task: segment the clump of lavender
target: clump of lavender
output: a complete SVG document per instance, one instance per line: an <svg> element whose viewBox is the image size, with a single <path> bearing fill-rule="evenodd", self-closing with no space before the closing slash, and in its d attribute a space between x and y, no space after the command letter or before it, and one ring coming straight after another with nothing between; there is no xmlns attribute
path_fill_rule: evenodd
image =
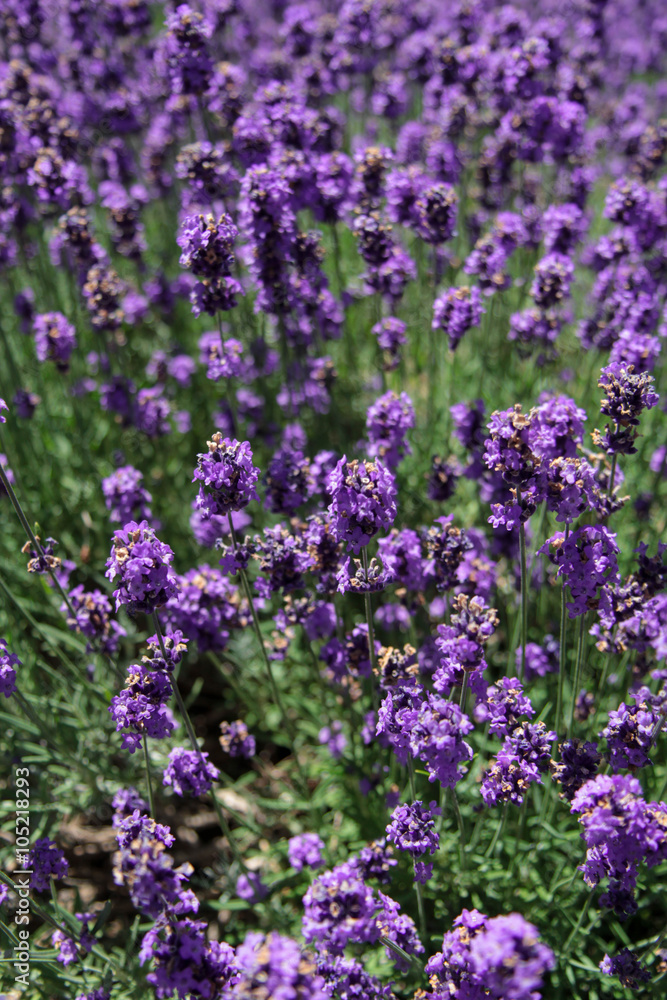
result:
<svg viewBox="0 0 667 1000"><path fill-rule="evenodd" d="M538 554L548 554L550 559L557 567L557 576L562 576L570 589L572 598L567 604L569 618L575 618L598 606L601 589L607 585L616 583L618 576L618 566L616 557L619 551L615 534L602 525L578 528L567 537L561 533L554 535L538 550Z"/></svg>
<svg viewBox="0 0 667 1000"><path fill-rule="evenodd" d="M377 920L379 905L370 887L366 886L357 869L349 863L344 863L316 878L304 897L303 935L307 941L316 941L334 954L342 954L348 943L373 943L379 939L380 933Z"/></svg>
<svg viewBox="0 0 667 1000"><path fill-rule="evenodd" d="M376 400L368 409L366 421L366 431L370 445L369 454L380 459L391 472L395 471L404 456L411 454L412 450L406 438L407 432L415 427L415 411L411 400L404 391L399 394L388 392Z"/></svg>
<svg viewBox="0 0 667 1000"><path fill-rule="evenodd" d="M125 628L118 622L112 618L112 607L108 597L99 590L86 591L83 585L79 585L68 592L68 600L75 617L71 616L70 609L63 603L60 610L67 615L67 623L69 628L82 634L88 639L87 652L91 652L97 648L108 656L117 653L120 638L126 634Z"/></svg>
<svg viewBox="0 0 667 1000"><path fill-rule="evenodd" d="M152 961L152 969L145 977L154 988L159 998L171 997L175 992L182 997L188 994L204 998L219 994L237 976L237 970L233 949L226 943L208 940L206 936L206 922L194 921L188 918L180 919L170 915L169 919L156 921L153 926L143 937L139 954L141 962Z"/></svg>
<svg viewBox="0 0 667 1000"><path fill-rule="evenodd" d="M443 503L450 499L456 490L457 484L461 474L461 469L455 460L446 461L439 456L433 456L430 471L426 474L427 482L427 495L429 499L435 502Z"/></svg>
<svg viewBox="0 0 667 1000"><path fill-rule="evenodd" d="M481 294L478 288L465 286L450 289L435 299L433 309L432 330L444 332L448 338L450 351L455 351L463 336L471 329L479 325L482 315L485 311L482 306Z"/></svg>
<svg viewBox="0 0 667 1000"><path fill-rule="evenodd" d="M204 794L210 789L213 782L219 779L219 771L212 763L207 760L208 754L204 752L197 752L181 747L176 747L170 752L167 766L163 774L163 785L172 787L175 793L180 796L190 795L195 797Z"/></svg>
<svg viewBox="0 0 667 1000"><path fill-rule="evenodd" d="M131 521L121 530L114 532L111 553L106 565L106 576L112 581L119 576L119 587L114 593L117 611L123 604L127 606L128 613L133 615L140 612L150 614L178 593L178 584L172 567L173 553L169 546L159 540L146 520L139 523Z"/></svg>
<svg viewBox="0 0 667 1000"><path fill-rule="evenodd" d="M22 666L21 661L18 656L10 652L6 640L0 636L0 692L5 698L9 698L14 692L16 688L16 668Z"/></svg>
<svg viewBox="0 0 667 1000"><path fill-rule="evenodd" d="M544 975L555 966L554 956L550 949L539 941L539 930L516 912L490 919L478 910L464 910L454 922L454 929L445 934L441 951L428 960L426 971L431 977L435 996L448 996L478 1000L487 995L500 1000L511 997L515 1000L531 1000L540 994L535 991L542 986Z"/></svg>
<svg viewBox="0 0 667 1000"><path fill-rule="evenodd" d="M252 758L256 752L256 740L249 732L247 725L241 719L231 723L224 721L220 724L221 733L219 741L223 751L233 757L242 757L248 759Z"/></svg>
<svg viewBox="0 0 667 1000"><path fill-rule="evenodd" d="M396 486L394 476L379 460L353 461L349 463L344 455L330 475L328 486L331 497L328 512L337 541L345 543L348 551L358 552L382 529L387 530L392 526L396 513Z"/></svg>
<svg viewBox="0 0 667 1000"><path fill-rule="evenodd" d="M618 977L622 986L634 990L640 990L642 984L651 980L651 974L636 954L627 948L623 948L620 952L612 957L606 954L598 966L605 975Z"/></svg>
<svg viewBox="0 0 667 1000"><path fill-rule="evenodd" d="M69 367L69 359L77 343L75 329L63 314L55 312L36 315L33 325L37 358L42 362L49 360L54 362L59 371L66 372Z"/></svg>
<svg viewBox="0 0 667 1000"><path fill-rule="evenodd" d="M439 838L433 817L440 812L434 801L427 808L420 800L410 804L400 805L392 813L391 820L386 829L387 839L395 844L398 849L409 854L415 863L415 880L424 884L433 874L433 865L424 863L420 860L425 854L433 855L439 847Z"/></svg>
<svg viewBox="0 0 667 1000"><path fill-rule="evenodd" d="M656 406L659 398L652 388L655 379L646 372L635 374L633 365L620 362L615 362L602 369L598 386L606 391L601 406L601 413L609 417L612 422L602 434L596 429L592 436L595 444L604 449L609 455L632 454L636 452L635 441L642 411Z"/></svg>
<svg viewBox="0 0 667 1000"><path fill-rule="evenodd" d="M385 372L393 371L399 366L401 358L401 348L408 341L405 335L406 327L404 322L394 317L386 317L372 328L372 332L376 336L378 345L382 352L382 367Z"/></svg>
<svg viewBox="0 0 667 1000"><path fill-rule="evenodd" d="M324 861L322 853L325 847L324 843L318 835L313 833L307 833L292 837L288 842L288 857L290 864L296 871L300 871L305 867L315 869L323 865Z"/></svg>
<svg viewBox="0 0 667 1000"><path fill-rule="evenodd" d="M311 956L304 952L296 941L273 932L267 935L257 932L249 932L242 944L238 946L234 959L234 977L225 995L231 1000L240 1000L256 994L259 988L265 1000L280 1000L287 997L297 1000L328 1000L323 978L318 974L315 962Z"/></svg>
<svg viewBox="0 0 667 1000"><path fill-rule="evenodd" d="M509 997L515 1000L531 1000L535 995L534 991L542 985L544 974L555 967L555 956L548 947L540 942L538 929L516 912L504 916L499 916L488 920L483 930L474 937L470 945L471 965L478 980L489 991L490 995L498 1000Z"/></svg>
<svg viewBox="0 0 667 1000"><path fill-rule="evenodd" d="M62 850L48 836L36 840L30 851L26 868L33 871L30 878L30 888L40 892L48 891L51 883L51 879L62 879L68 874L69 866Z"/></svg>
<svg viewBox="0 0 667 1000"><path fill-rule="evenodd" d="M233 247L238 231L230 216L224 214L217 219L211 214L205 216L201 214L189 216L183 221L177 241L182 251L179 263L201 279L216 279L230 276L235 260Z"/></svg>
<svg viewBox="0 0 667 1000"><path fill-rule="evenodd" d="M299 450L283 446L277 450L268 464L266 474L267 496L267 508L273 512L291 516L314 492L315 485L310 460Z"/></svg>
<svg viewBox="0 0 667 1000"><path fill-rule="evenodd" d="M457 704L429 692L419 705L413 725L405 730L404 738L409 744L411 754L423 762L427 770L430 781L439 781L443 786L453 788L466 772L465 764L472 759L473 751L464 738L475 726ZM405 722L412 721L409 715Z"/></svg>
<svg viewBox="0 0 667 1000"><path fill-rule="evenodd" d="M501 802L509 802L521 804L531 783L542 783L542 774L549 769L551 758L551 743L556 739L557 733L548 731L542 721L535 724L524 722L514 727L506 737L494 763L483 775L480 791L486 806L493 806Z"/></svg>
<svg viewBox="0 0 667 1000"><path fill-rule="evenodd" d="M132 753L139 747L143 735L156 739L165 739L177 726L167 703L173 691L168 676L165 670L151 670L143 664L134 664L128 667L126 685L122 692L113 698L109 710L116 724L116 731L130 730L122 735L122 747Z"/></svg>
<svg viewBox="0 0 667 1000"><path fill-rule="evenodd" d="M602 775L583 783L572 799L571 812L578 815L587 849L586 861L579 867L588 886L595 887L606 877L609 882L608 890L600 898L601 905L611 908L620 917L636 912L635 893L639 864L645 862L650 868L667 859L667 804L644 801L640 783L635 777L621 775Z"/></svg>
<svg viewBox="0 0 667 1000"><path fill-rule="evenodd" d="M435 518L435 524L427 530L422 531L422 540L425 550L425 556L423 564L423 572L427 582L433 582L438 593L453 589L459 581L459 570L468 552L472 550L473 546L465 529L458 528L453 523L453 514Z"/></svg>
<svg viewBox="0 0 667 1000"><path fill-rule="evenodd" d="M381 838L361 849L357 855L352 857L350 861L359 871L363 880L376 879L382 884L389 884L391 880L391 869L397 866L398 862L393 856L393 846L387 843L385 838Z"/></svg>
<svg viewBox="0 0 667 1000"><path fill-rule="evenodd" d="M595 777L602 761L602 756L598 751L596 742L585 742L579 739L572 739L557 746L561 757L561 762L552 761L550 765L551 776L561 787L560 794L562 798L571 802L578 790L588 781Z"/></svg>
<svg viewBox="0 0 667 1000"><path fill-rule="evenodd" d="M658 718L647 703L638 701L635 705L627 706L623 701L617 710L610 711L608 724L599 735L607 741L609 764L613 772L628 768L634 770L652 764L649 755Z"/></svg>
<svg viewBox="0 0 667 1000"><path fill-rule="evenodd" d="M223 437L222 432L215 432L207 443L208 453L199 454L197 466L194 472L193 482L201 481L196 506L206 520L214 515L223 516L233 511L240 511L252 501L259 499L255 486L259 478L259 470L252 464L252 451L249 443Z"/></svg>
<svg viewBox="0 0 667 1000"><path fill-rule="evenodd" d="M102 479L102 488L107 509L111 521L125 524L130 521L142 521L151 519L151 511L150 504L152 500L151 494L142 486L143 474L130 465L119 467L108 477Z"/></svg>
<svg viewBox="0 0 667 1000"><path fill-rule="evenodd" d="M191 864L185 864L177 868L173 868L173 860L166 850L172 844L174 839L168 827L157 824L153 819L136 811L118 825L116 837L120 848L114 857L114 882L127 887L134 906L147 916L155 919L166 914L179 914L198 911L198 900L192 891L183 887L193 870Z"/></svg>

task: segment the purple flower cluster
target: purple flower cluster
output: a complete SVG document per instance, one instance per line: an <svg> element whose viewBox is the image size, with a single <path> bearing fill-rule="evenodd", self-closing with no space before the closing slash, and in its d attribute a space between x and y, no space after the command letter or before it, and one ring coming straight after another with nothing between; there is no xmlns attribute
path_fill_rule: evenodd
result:
<svg viewBox="0 0 667 1000"><path fill-rule="evenodd" d="M170 680L165 670L152 670L144 665L134 664L128 667L126 685L121 693L113 698L109 710L116 724L116 731L130 730L122 735L122 747L132 753L139 747L143 735L156 739L163 739L170 735L177 725L167 704L172 692Z"/></svg>
<svg viewBox="0 0 667 1000"><path fill-rule="evenodd" d="M525 722L513 727L505 739L493 765L484 773L480 790L484 803L488 806L509 802L521 804L531 783L542 783L541 775L549 769L551 758L551 744L556 738L556 732L548 731L542 721L535 724Z"/></svg>
<svg viewBox="0 0 667 1000"><path fill-rule="evenodd" d="M231 723L224 721L220 724L221 733L219 741L223 751L233 757L241 757L249 759L256 754L256 742L254 737L250 734L246 724L241 719Z"/></svg>
<svg viewBox="0 0 667 1000"><path fill-rule="evenodd" d="M51 883L51 878L62 879L68 874L69 866L62 850L48 836L36 840L30 851L26 868L33 871L30 878L30 888L40 892L48 891Z"/></svg>
<svg viewBox="0 0 667 1000"><path fill-rule="evenodd" d="M419 860L426 854L434 854L439 846L439 838L433 817L440 812L434 801L426 808L420 800L413 803L399 806L391 814L391 820L386 829L387 839L393 842L398 849L409 854L415 862L415 880L424 884L432 875L433 864L425 864Z"/></svg>
<svg viewBox="0 0 667 1000"><path fill-rule="evenodd" d="M143 474L131 466L122 466L109 476L102 480L102 488L107 509L111 521L126 524L130 521L138 521L149 520L151 516L150 504L152 500L150 493L142 486Z"/></svg>
<svg viewBox="0 0 667 1000"><path fill-rule="evenodd" d="M628 707L623 701L617 710L610 711L608 724L599 735L607 741L609 763L613 772L628 768L634 771L652 763L648 755L651 749L655 730L660 718L651 710L651 705L641 699L641 695L636 695L637 704Z"/></svg>
<svg viewBox="0 0 667 1000"><path fill-rule="evenodd" d="M432 327L434 331L440 330L447 335L449 343L449 349L454 352L463 337L470 329L479 325L482 315L485 311L482 306L481 294L478 288L465 286L453 288L436 298L433 305L433 314Z"/></svg>
<svg viewBox="0 0 667 1000"><path fill-rule="evenodd" d="M599 966L604 975L617 976L622 986L635 990L639 990L642 984L651 980L651 974L636 954L627 948L623 948L620 952L612 957L606 953Z"/></svg>
<svg viewBox="0 0 667 1000"><path fill-rule="evenodd" d="M69 591L68 599L76 618L71 617L65 603L61 607L61 611L67 613L67 623L69 628L82 634L88 639L87 652L97 649L109 656L117 652L120 640L126 633L125 628L112 618L112 606L107 596L98 590L86 591L82 584Z"/></svg>
<svg viewBox="0 0 667 1000"><path fill-rule="evenodd" d="M221 994L223 989L237 974L233 949L227 943L206 940L206 922L187 919L170 918L158 920L143 937L139 954L142 965L151 959L153 968L145 975L160 1000L166 1000L176 993L180 999L192 996L206 998Z"/></svg>
<svg viewBox="0 0 667 1000"><path fill-rule="evenodd" d="M445 934L441 951L428 960L425 971L432 977L434 996L456 997L460 1000L480 1000L487 995L500 1000L533 1000L541 995L535 991L541 987L545 973L554 968L554 955L548 947L540 942L538 929L517 913L490 918L476 910L464 910L454 922L454 929Z"/></svg>
<svg viewBox="0 0 667 1000"><path fill-rule="evenodd" d="M252 464L252 453L249 443L223 437L222 432L215 432L207 443L208 453L199 454L197 466L194 472L193 482L200 481L201 485L196 503L197 508L205 519L215 516L224 516L233 511L240 511L252 501L259 499L255 486L259 478L259 470Z"/></svg>
<svg viewBox="0 0 667 1000"><path fill-rule="evenodd" d="M158 824L152 819L136 811L120 822L117 831L118 851L114 857L114 882L127 887L134 906L144 914L154 919L167 914L179 914L198 911L198 900L192 891L183 887L193 870L189 863L174 869L172 857L165 851L174 841L169 828Z"/></svg>
<svg viewBox="0 0 667 1000"><path fill-rule="evenodd" d="M11 697L16 688L16 668L22 666L21 661L18 656L10 652L6 640L0 637L0 692L7 698Z"/></svg>
<svg viewBox="0 0 667 1000"><path fill-rule="evenodd" d="M660 802L646 802L642 796L642 787L635 777L620 775L602 775L588 781L580 787L572 799L571 812L578 815L587 849L586 861L580 867L587 885L595 887L606 877L609 883L608 890L600 899L601 904L610 908L621 917L636 912L635 891L639 864L645 862L650 868L667 859L667 804Z"/></svg>
<svg viewBox="0 0 667 1000"><path fill-rule="evenodd" d="M73 350L77 345L75 329L62 313L55 312L37 315L34 320L34 330L36 354L39 361L54 361L59 371L66 372L69 367L69 360Z"/></svg>
<svg viewBox="0 0 667 1000"><path fill-rule="evenodd" d="M293 1000L328 1000L325 984L313 958L303 951L296 941L273 932L267 935L257 932L250 932L236 950L234 961L235 973L228 987L221 995L227 1000L237 1000L256 995L259 990L267 1000L279 1000L289 997Z"/></svg>
<svg viewBox="0 0 667 1000"><path fill-rule="evenodd" d="M380 907L372 889L365 884L356 867L349 863L344 863L316 878L304 897L303 935L307 941L316 941L334 954L341 954L349 943L374 943L380 938L380 932L377 919Z"/></svg>
<svg viewBox="0 0 667 1000"><path fill-rule="evenodd" d="M290 864L295 870L300 871L305 867L315 869L324 864L324 859L322 855L325 845L318 835L313 833L307 833L292 837L288 842L288 857Z"/></svg>
<svg viewBox="0 0 667 1000"><path fill-rule="evenodd" d="M381 530L391 528L396 515L396 486L393 474L379 461L348 461L344 455L330 475L328 485L331 501L328 511L336 540L345 543L348 551L358 552Z"/></svg>
<svg viewBox="0 0 667 1000"><path fill-rule="evenodd" d="M171 565L173 553L169 546L159 541L153 530L145 520L138 523L131 521L121 530L114 532L111 554L106 564L106 577L112 581L119 576L119 587L114 592L117 611L124 604L131 615L140 612L149 614L166 604L169 599L178 593L178 584Z"/></svg>
<svg viewBox="0 0 667 1000"><path fill-rule="evenodd" d="M381 459L385 466L392 472L396 469L405 455L411 454L411 448L406 438L407 432L415 427L415 410L409 397L404 391L399 394L388 392L376 400L368 409L366 423L366 430L370 446L369 451L371 457Z"/></svg>
<svg viewBox="0 0 667 1000"><path fill-rule="evenodd" d="M562 576L570 589L572 600L567 603L569 618L575 618L598 606L601 588L617 581L618 575L616 534L601 525L578 528L567 537L561 533L554 535L538 550L538 554L548 554L550 559L557 567L557 576Z"/></svg>
<svg viewBox="0 0 667 1000"><path fill-rule="evenodd" d="M561 762L552 761L550 765L551 776L561 787L560 793L561 797L570 802L583 784L595 777L597 773L603 756L597 751L597 742L585 742L576 738L559 744L558 750L561 756Z"/></svg>
<svg viewBox="0 0 667 1000"><path fill-rule="evenodd" d="M642 411L656 406L660 397L651 389L654 379L645 371L634 374L634 365L623 362L614 362L602 369L598 386L606 391L601 406L601 413L609 417L612 421L603 434L596 430L593 435L594 443L610 454L632 454L636 452L635 441Z"/></svg>
<svg viewBox="0 0 667 1000"><path fill-rule="evenodd" d="M163 782L165 786L171 786L176 794L180 796L189 795L195 797L204 794L211 788L212 782L217 781L219 777L219 770L207 760L208 754L204 752L197 752L180 747L176 747L170 752L167 766L163 774Z"/></svg>
<svg viewBox="0 0 667 1000"><path fill-rule="evenodd" d="M483 674L487 666L484 654L484 647L496 630L499 620L496 610L487 606L483 598L476 596L469 598L463 593L453 599L449 625L439 625L437 631L436 646L442 657L434 675L434 685L437 691L448 696L455 686L466 682L479 697L483 697L486 689Z"/></svg>

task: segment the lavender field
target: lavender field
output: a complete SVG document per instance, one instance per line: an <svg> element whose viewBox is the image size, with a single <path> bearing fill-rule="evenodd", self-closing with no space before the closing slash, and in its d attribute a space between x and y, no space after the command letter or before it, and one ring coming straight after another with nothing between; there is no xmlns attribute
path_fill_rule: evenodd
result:
<svg viewBox="0 0 667 1000"><path fill-rule="evenodd" d="M189 4L126 0L1 0L0 30L0 1000L598 1000L667 994L667 397L663 379L667 318L667 8L662 0L194 0Z"/></svg>

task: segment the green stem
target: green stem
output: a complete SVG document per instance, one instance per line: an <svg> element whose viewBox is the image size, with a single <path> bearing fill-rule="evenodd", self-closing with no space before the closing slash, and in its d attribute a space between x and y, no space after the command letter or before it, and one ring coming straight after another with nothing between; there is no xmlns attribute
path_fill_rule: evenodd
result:
<svg viewBox="0 0 667 1000"><path fill-rule="evenodd" d="M617 462L617 453L614 453L612 457L608 489L607 496L611 499L613 495L614 482L615 478L615 474Z"/></svg>
<svg viewBox="0 0 667 1000"><path fill-rule="evenodd" d="M501 833L505 824L508 810L509 802L506 802L504 806L502 815L500 819L492 840L485 854L485 857L490 857L493 853Z"/></svg>
<svg viewBox="0 0 667 1000"><path fill-rule="evenodd" d="M561 721L561 717L563 706L564 680L565 675L566 629L566 602L565 598L566 584L564 579L561 588L560 624L559 641L559 671L558 694L556 717L556 730L558 731ZM564 543L567 543L570 529L570 525L566 523Z"/></svg>
<svg viewBox="0 0 667 1000"><path fill-rule="evenodd" d="M1 463L0 464L0 478L23 528L38 554L45 560L44 552L38 539L29 524L18 499ZM47 571L52 579L54 585L61 595L74 621L77 621L76 614L66 593L57 578L53 570L47 567Z"/></svg>
<svg viewBox="0 0 667 1000"><path fill-rule="evenodd" d="M580 680L580 676L583 658L585 621L586 615L585 613L580 616L578 635L576 661L573 685L573 689L568 728L568 739L570 739L572 732L576 702Z"/></svg>
<svg viewBox="0 0 667 1000"><path fill-rule="evenodd" d="M525 674L526 656L528 608L528 585L525 528L523 520L521 518L519 528L520 554L521 578L521 663L519 679L523 680ZM517 486L517 503L521 508L521 491Z"/></svg>
<svg viewBox="0 0 667 1000"><path fill-rule="evenodd" d="M416 787L412 757L408 753L407 766L411 797L413 802L417 801Z"/></svg>
<svg viewBox="0 0 667 1000"><path fill-rule="evenodd" d="M464 711L466 699L467 689L468 675L466 671L464 670L463 680L461 686L459 705L461 711Z"/></svg>
<svg viewBox="0 0 667 1000"><path fill-rule="evenodd" d="M209 772L206 761L199 746L191 720L174 676L169 672L169 678L173 692L186 728L192 748L199 758L204 776ZM222 811L220 803L216 795L212 791L212 798L216 814L222 831L228 842L233 855L244 872L247 870L244 862L226 819ZM153 611L152 616L162 656L168 663L168 656L165 648L157 611Z"/></svg>
<svg viewBox="0 0 667 1000"><path fill-rule="evenodd" d="M466 837L464 823L460 809L457 796L454 788L450 788L450 792L459 831L459 847L461 870L465 870L466 866Z"/></svg>
<svg viewBox="0 0 667 1000"><path fill-rule="evenodd" d="M292 720L290 719L284 706L262 635L259 620L254 603L250 584L244 568L239 567L239 573L251 614L254 629L266 669L273 697L282 717L283 723L290 739L295 763L302 785L302 789L308 799L311 799L307 780L299 760L296 747L296 734ZM232 520L231 513L228 513L228 520L234 551L238 552L238 541Z"/></svg>
<svg viewBox="0 0 667 1000"><path fill-rule="evenodd" d="M591 890L581 911L576 924L568 938L561 953L562 955L566 955L571 945L575 939L581 927L592 902L594 894L594 890Z"/></svg>
<svg viewBox="0 0 667 1000"><path fill-rule="evenodd" d="M369 655L371 666L371 689L373 709L377 714L378 706L377 681L379 674L375 650L375 642L372 607L371 596L367 590L364 595L365 609L368 632L368 637ZM366 581L368 581L369 575L368 557L366 548L362 548L362 557Z"/></svg>
<svg viewBox="0 0 667 1000"><path fill-rule="evenodd" d="M147 787L147 791L150 813L151 818L155 818L155 813L152 783L150 773L148 746L146 733L142 733L142 740L144 756L145 770Z"/></svg>

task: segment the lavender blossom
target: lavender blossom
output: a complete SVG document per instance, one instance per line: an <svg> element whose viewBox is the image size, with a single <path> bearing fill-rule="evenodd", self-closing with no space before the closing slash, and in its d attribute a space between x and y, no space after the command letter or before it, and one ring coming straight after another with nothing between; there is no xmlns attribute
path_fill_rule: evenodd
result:
<svg viewBox="0 0 667 1000"><path fill-rule="evenodd" d="M167 767L164 771L163 778L164 785L173 787L175 793L180 796L190 795L196 797L206 793L211 787L212 782L217 781L219 777L219 770L207 760L208 754L204 752L197 752L180 747L176 747L170 752Z"/></svg>
<svg viewBox="0 0 667 1000"><path fill-rule="evenodd" d="M223 516L233 511L240 511L252 501L259 499L255 486L259 477L259 471L252 463L252 453L249 442L241 442L223 437L222 432L215 432L207 443L208 453L199 454L197 467L194 472L193 482L201 481L196 505L206 519L214 515Z"/></svg>
<svg viewBox="0 0 667 1000"><path fill-rule="evenodd" d="M131 521L121 530L114 532L111 554L107 561L105 574L112 582L117 575L121 584L114 593L117 611L124 603L132 616L139 612L150 614L163 605L178 592L176 577L170 565L173 559L173 553L169 546L160 541L145 520L139 523Z"/></svg>
<svg viewBox="0 0 667 1000"><path fill-rule="evenodd" d="M0 637L0 692L7 698L11 697L16 688L16 668L22 665L20 658L9 651L8 645L5 639Z"/></svg>
<svg viewBox="0 0 667 1000"><path fill-rule="evenodd" d="M348 550L357 554L379 530L391 528L396 512L396 487L393 475L380 461L347 462L345 455L336 466L329 479L331 503L328 509L337 541L346 543Z"/></svg>

